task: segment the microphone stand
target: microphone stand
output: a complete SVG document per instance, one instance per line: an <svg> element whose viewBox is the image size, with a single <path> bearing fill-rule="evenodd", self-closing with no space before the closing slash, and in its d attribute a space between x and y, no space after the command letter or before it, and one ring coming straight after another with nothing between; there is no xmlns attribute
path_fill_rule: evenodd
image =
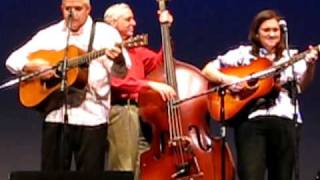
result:
<svg viewBox="0 0 320 180"><path fill-rule="evenodd" d="M299 165L299 145L300 141L299 128L298 118L297 107L297 98L299 90L297 86L297 80L295 74L294 64L291 65L292 74L292 78L293 79L289 80L289 84L291 97L291 102L293 105L294 109L293 116L293 120L295 124L295 134L296 138L295 139L296 143L295 154L295 165L294 169L295 173L294 172L295 180L299 180L300 179L300 175L299 170L300 172ZM283 26L283 30L285 37L285 45L287 54L290 59L292 58L289 47L289 41L288 28L285 26Z"/></svg>
<svg viewBox="0 0 320 180"><path fill-rule="evenodd" d="M46 71L57 70L58 68L58 66L52 66L52 67L39 71L34 72L26 74L19 75L19 76L13 79L9 80L5 82L0 85L0 90L3 89L8 88L17 84L21 82L26 81L38 76L43 73L48 72Z"/></svg>
<svg viewBox="0 0 320 180"><path fill-rule="evenodd" d="M316 178L315 176L314 180L320 180L320 169L317 173Z"/></svg>
<svg viewBox="0 0 320 180"><path fill-rule="evenodd" d="M227 140L226 133L227 135L227 129L225 121L225 108L224 104L225 104L226 86L220 86L222 87L218 88L218 94L220 97L220 120L221 124L220 131L220 136L222 141L221 148L221 180L226 180L225 161L225 147Z"/></svg>
<svg viewBox="0 0 320 180"><path fill-rule="evenodd" d="M61 82L60 91L61 93L62 91L64 100L63 101L63 114L64 112L63 121L63 126L61 132L60 151L60 165L61 171L64 171L65 158L64 157L64 146L65 136L67 135L68 115L68 89L69 91L67 79L68 62L68 58L69 44L71 23L73 16L72 9L70 8L69 14L66 21L67 32L66 43L63 61L61 65Z"/></svg>

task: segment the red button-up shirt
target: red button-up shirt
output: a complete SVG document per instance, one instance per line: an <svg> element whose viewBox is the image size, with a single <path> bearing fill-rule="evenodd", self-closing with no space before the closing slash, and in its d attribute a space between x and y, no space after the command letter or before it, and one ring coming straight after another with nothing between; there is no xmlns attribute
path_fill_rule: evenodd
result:
<svg viewBox="0 0 320 180"><path fill-rule="evenodd" d="M129 55L131 59L131 66L125 78L121 79L116 77L112 77L111 81L112 91L111 95L112 97L112 101L117 101L121 100L130 99L137 100L138 94L141 88L147 86L146 76L155 69L158 65L162 63L163 59L163 55L162 51L156 52L145 47L135 47L137 48L132 48L128 50Z"/></svg>

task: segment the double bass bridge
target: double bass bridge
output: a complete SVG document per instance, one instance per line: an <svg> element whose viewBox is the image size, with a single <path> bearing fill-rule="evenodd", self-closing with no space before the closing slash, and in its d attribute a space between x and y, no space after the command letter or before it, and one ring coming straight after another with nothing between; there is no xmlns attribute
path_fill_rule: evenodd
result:
<svg viewBox="0 0 320 180"><path fill-rule="evenodd" d="M177 180L202 180L204 176L204 173L199 171L199 172L194 173L190 174L188 173L186 169L183 168L179 170L170 176L172 177L170 178Z"/></svg>
<svg viewBox="0 0 320 180"><path fill-rule="evenodd" d="M199 163L192 149L191 145L191 141L189 137L185 136L182 136L174 138L173 139L169 141L169 146L173 151L174 152L180 152L183 159L180 163L176 165L176 172L174 172L171 176L172 179L181 180L199 180L203 179L204 175L200 168ZM181 150L183 151L178 151ZM181 156L176 156L179 157Z"/></svg>

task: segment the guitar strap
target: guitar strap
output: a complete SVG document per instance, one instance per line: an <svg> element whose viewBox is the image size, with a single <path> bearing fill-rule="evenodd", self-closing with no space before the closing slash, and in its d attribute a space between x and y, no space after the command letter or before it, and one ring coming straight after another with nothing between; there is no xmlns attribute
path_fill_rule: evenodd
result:
<svg viewBox="0 0 320 180"><path fill-rule="evenodd" d="M90 35L89 43L88 48L88 52L91 52L92 50L92 46L94 39L95 33L95 29L96 21L93 21Z"/></svg>
<svg viewBox="0 0 320 180"><path fill-rule="evenodd" d="M251 112L256 110L259 109L264 109L269 108L274 105L275 105L275 100L279 95L279 90L275 88L273 88L269 94L263 97L258 98L257 100L253 101L253 103L251 107Z"/></svg>
<svg viewBox="0 0 320 180"><path fill-rule="evenodd" d="M288 91L290 99L291 97L291 100L294 96L294 93L298 94L296 93L298 93L297 89L296 91L291 87L294 87L294 82L293 81L289 81L287 82L281 86Z"/></svg>
<svg viewBox="0 0 320 180"><path fill-rule="evenodd" d="M91 29L89 42L88 47L88 48L87 52L91 52L93 49L93 43L95 35L95 33L96 21L93 21ZM83 64L79 67L84 68L86 68L90 65L87 63Z"/></svg>

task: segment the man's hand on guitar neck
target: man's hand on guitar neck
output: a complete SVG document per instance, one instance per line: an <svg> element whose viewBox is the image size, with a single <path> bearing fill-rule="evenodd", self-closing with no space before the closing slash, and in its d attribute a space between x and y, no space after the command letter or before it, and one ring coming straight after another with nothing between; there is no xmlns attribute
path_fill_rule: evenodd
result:
<svg viewBox="0 0 320 180"><path fill-rule="evenodd" d="M125 59L122 53L122 49L121 45L117 45L112 48L106 49L105 52L106 56L115 63L111 66L111 74L120 78L124 78L127 74L128 70L126 64Z"/></svg>
<svg viewBox="0 0 320 180"><path fill-rule="evenodd" d="M33 59L33 60L28 62L23 68L23 72L26 73L39 72L43 72L41 73L40 73L38 77L41 79L45 79L43 80L49 79L54 76L54 77L58 77L55 70L51 69L52 67L48 62L42 59Z"/></svg>
<svg viewBox="0 0 320 180"><path fill-rule="evenodd" d="M122 50L120 46L115 46L113 47L105 50L105 52L106 56L110 59L116 62L121 61L123 61L120 59L124 58L122 56Z"/></svg>

